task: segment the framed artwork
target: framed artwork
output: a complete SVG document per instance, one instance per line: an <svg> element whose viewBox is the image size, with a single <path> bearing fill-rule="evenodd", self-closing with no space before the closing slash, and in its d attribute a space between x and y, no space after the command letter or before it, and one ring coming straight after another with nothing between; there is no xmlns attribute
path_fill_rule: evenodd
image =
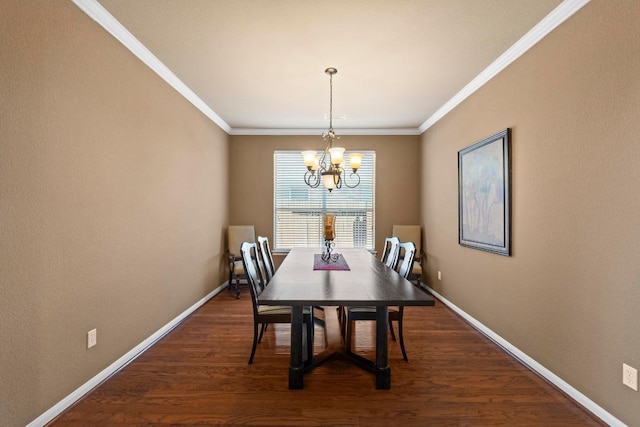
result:
<svg viewBox="0 0 640 427"><path fill-rule="evenodd" d="M458 152L459 208L459 244L465 246L510 257L510 129L507 128L472 145Z"/></svg>

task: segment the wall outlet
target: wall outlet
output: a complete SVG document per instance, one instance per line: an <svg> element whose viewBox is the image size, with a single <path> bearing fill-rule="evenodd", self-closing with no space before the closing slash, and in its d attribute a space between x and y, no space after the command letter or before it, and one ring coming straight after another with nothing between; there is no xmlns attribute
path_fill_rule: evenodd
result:
<svg viewBox="0 0 640 427"><path fill-rule="evenodd" d="M623 384L627 386L636 391L638 391L638 370L628 365L623 363L623 381L622 379Z"/></svg>
<svg viewBox="0 0 640 427"><path fill-rule="evenodd" d="M437 271L437 276L438 280L442 280L442 278L441 271Z"/></svg>
<svg viewBox="0 0 640 427"><path fill-rule="evenodd" d="M91 348L97 344L97 331L98 330L94 329L87 333L87 348Z"/></svg>

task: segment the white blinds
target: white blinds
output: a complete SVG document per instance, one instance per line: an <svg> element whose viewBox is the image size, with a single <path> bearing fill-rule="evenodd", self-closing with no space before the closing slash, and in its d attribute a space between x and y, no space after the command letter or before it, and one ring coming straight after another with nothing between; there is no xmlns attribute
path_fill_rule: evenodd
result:
<svg viewBox="0 0 640 427"><path fill-rule="evenodd" d="M375 223L374 209L375 195L375 151L359 151L363 156L362 165L358 172L360 176L360 184L355 188L341 187L330 192L321 184L316 188L308 187L304 181L305 168L299 151L274 151L274 251L290 249L294 247L319 247L323 245L322 232L322 213L329 212L336 214L336 248L362 247L373 250ZM345 173L348 183L353 182L349 178L351 170L347 169ZM348 150L344 158L348 158Z"/></svg>

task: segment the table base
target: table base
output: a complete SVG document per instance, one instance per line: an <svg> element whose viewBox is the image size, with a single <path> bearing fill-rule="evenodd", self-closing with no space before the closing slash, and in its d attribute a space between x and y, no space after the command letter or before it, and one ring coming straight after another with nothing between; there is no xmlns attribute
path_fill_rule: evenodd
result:
<svg viewBox="0 0 640 427"><path fill-rule="evenodd" d="M291 362L289 370L289 389L304 389L304 375L324 364L333 360L342 360L352 364L374 375L376 389L391 389L391 371L388 365L388 343L387 339L388 321L388 311L386 306L377 307L376 324L376 361L374 362L345 349L343 344L337 317L334 309L325 306L325 329L327 348L317 355L310 358L303 364L302 357L302 307L293 307L292 314L291 341ZM296 324L296 317L300 318L300 323Z"/></svg>

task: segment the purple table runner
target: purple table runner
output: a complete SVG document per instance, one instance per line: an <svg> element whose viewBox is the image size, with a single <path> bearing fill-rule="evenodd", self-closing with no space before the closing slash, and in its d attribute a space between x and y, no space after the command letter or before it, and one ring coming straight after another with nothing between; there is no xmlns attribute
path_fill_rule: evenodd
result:
<svg viewBox="0 0 640 427"><path fill-rule="evenodd" d="M322 254L314 254L314 270L336 270L349 271L350 269L347 263L342 254L336 254L339 258L335 261L327 262L321 259Z"/></svg>

